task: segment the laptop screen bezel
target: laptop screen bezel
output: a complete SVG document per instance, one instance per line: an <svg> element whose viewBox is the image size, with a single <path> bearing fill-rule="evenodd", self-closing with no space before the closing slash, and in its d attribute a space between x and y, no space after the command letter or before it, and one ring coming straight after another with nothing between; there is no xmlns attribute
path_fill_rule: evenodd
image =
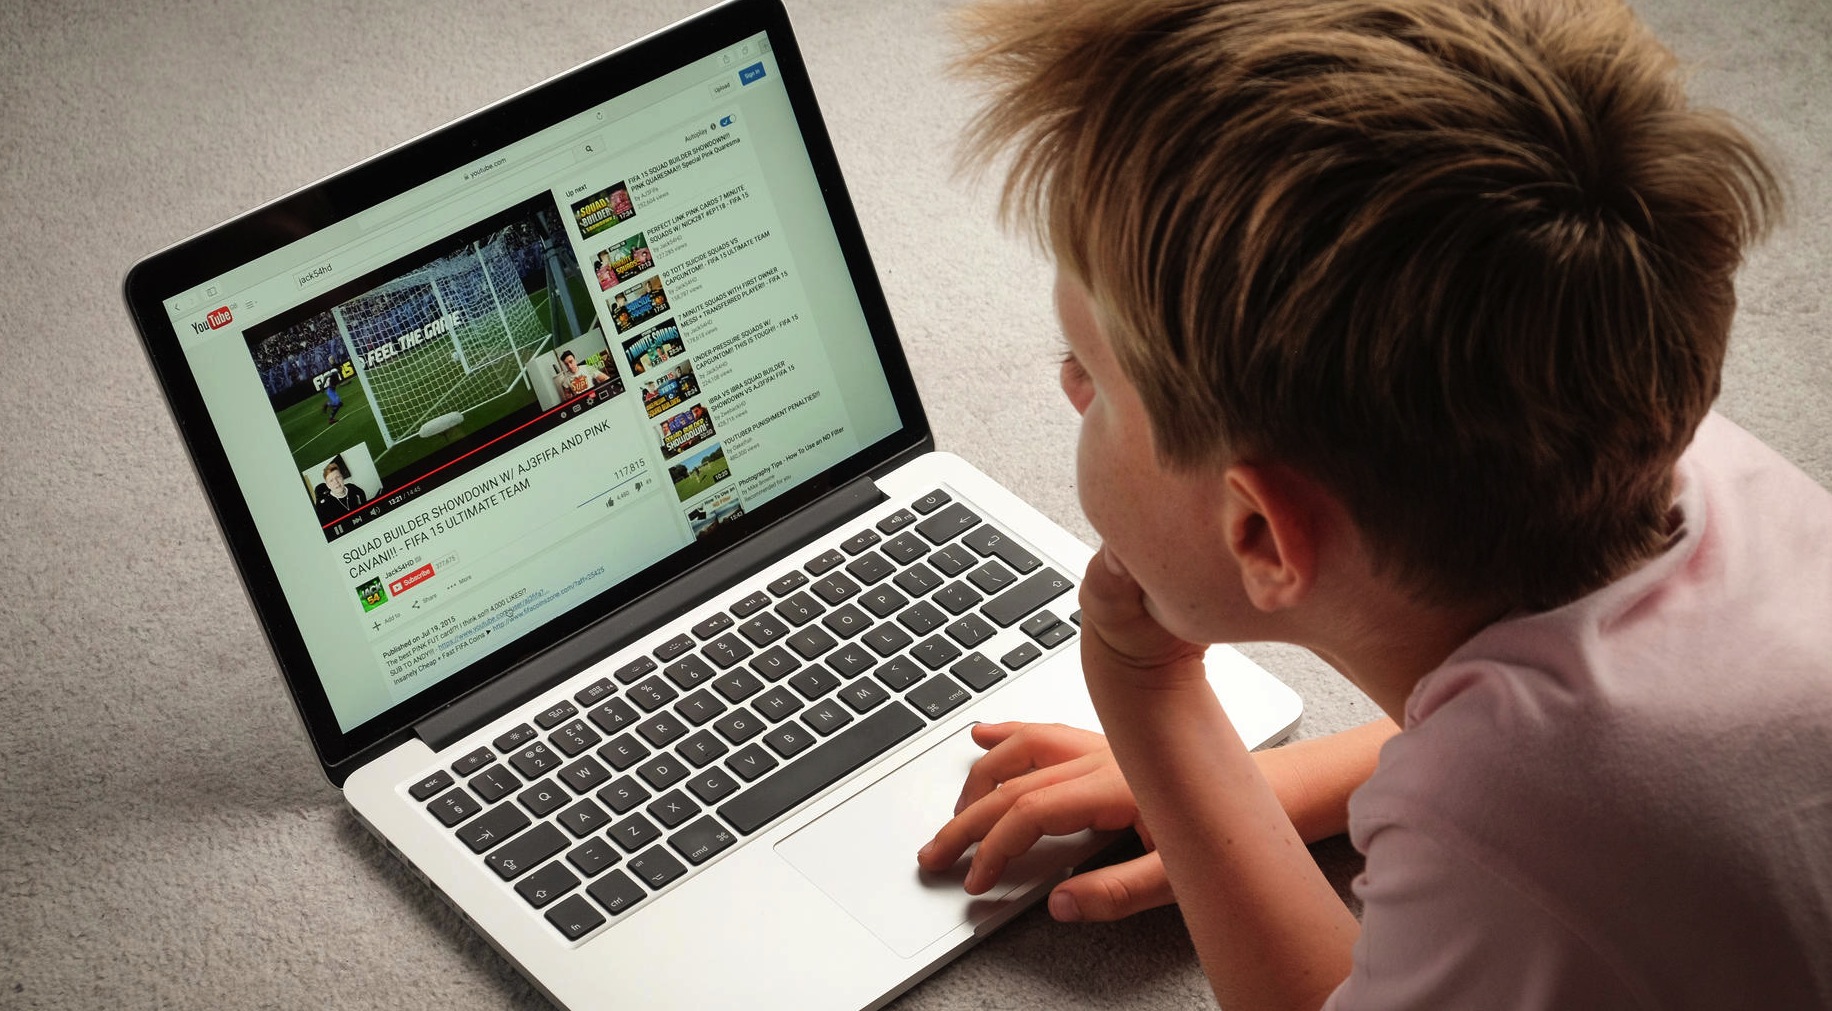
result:
<svg viewBox="0 0 1832 1011"><path fill-rule="evenodd" d="M539 665L544 646L573 635L640 598L662 571L679 572L707 565L738 544L858 477L880 474L894 462L933 446L932 435L787 16L780 0L730 0L168 248L136 264L124 283L125 298L180 434L205 487L217 489L207 496L327 779L340 784L351 769L409 736L416 722L486 684ZM167 299L280 248L760 32L765 31L903 427L829 470L745 515L726 537L684 549L347 732L341 728L164 306Z"/></svg>

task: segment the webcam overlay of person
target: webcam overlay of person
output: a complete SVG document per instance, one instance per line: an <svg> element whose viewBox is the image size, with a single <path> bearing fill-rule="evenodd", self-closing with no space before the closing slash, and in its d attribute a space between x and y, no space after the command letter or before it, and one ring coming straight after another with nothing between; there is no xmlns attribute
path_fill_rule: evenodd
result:
<svg viewBox="0 0 1832 1011"><path fill-rule="evenodd" d="M326 464L322 471L322 481L314 490L314 502L321 524L327 525L365 505L370 498L364 489L350 479L341 458L335 458Z"/></svg>

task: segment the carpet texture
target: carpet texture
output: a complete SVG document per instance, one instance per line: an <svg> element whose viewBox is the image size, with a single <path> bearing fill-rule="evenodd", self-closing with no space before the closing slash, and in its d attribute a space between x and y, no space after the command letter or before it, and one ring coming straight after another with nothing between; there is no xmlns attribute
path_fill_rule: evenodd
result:
<svg viewBox="0 0 1832 1011"><path fill-rule="evenodd" d="M118 286L131 263L149 252L691 13L696 0L588 7L543 0L514 4L150 2L0 1L0 247L12 250L0 296L0 461L0 875L0 1008L541 1008L545 1000L361 829L317 771L270 658L121 305ZM942 73L949 54L943 4L929 0L789 0L813 76L941 447L959 452L1091 540L1076 506L1071 455L1076 421L1055 388L1049 266L1023 242L995 229L991 189L955 177L952 150L974 96ZM1693 94L1738 115L1765 137L1791 181L1791 223L1748 263L1721 410L1832 485L1832 10L1826 0L1644 0L1644 15L1694 67ZM902 998L900 1009L1205 1007L1212 1001L1174 910L1161 910L1118 925L1060 926L1035 910ZM1252 646L1249 651L1306 697L1305 736L1331 732L1374 716L1370 703L1301 650ZM1355 873L1353 854L1340 839L1317 848L1339 886Z"/></svg>

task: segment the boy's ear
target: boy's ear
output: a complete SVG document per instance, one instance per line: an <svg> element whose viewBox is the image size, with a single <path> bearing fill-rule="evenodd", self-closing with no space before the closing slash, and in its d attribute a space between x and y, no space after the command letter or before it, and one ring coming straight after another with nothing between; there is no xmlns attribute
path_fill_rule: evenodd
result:
<svg viewBox="0 0 1832 1011"><path fill-rule="evenodd" d="M1326 493L1309 481L1284 467L1235 463L1224 472L1223 528L1226 544L1238 564L1247 598L1258 610L1270 613L1295 606L1305 599L1316 582L1318 550L1326 511L1317 496Z"/></svg>

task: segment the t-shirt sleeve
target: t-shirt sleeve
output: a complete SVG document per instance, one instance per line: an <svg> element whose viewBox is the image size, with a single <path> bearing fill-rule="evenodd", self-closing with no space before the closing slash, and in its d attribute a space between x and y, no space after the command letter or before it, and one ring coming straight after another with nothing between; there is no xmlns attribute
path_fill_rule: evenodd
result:
<svg viewBox="0 0 1832 1011"><path fill-rule="evenodd" d="M1415 829L1388 824L1368 839L1366 868L1353 885L1364 906L1362 932L1354 950L1351 974L1325 1004L1326 1011L1434 1008L1535 1009L1590 1007L1632 1008L1646 1005L1592 947L1525 891L1464 853Z"/></svg>

